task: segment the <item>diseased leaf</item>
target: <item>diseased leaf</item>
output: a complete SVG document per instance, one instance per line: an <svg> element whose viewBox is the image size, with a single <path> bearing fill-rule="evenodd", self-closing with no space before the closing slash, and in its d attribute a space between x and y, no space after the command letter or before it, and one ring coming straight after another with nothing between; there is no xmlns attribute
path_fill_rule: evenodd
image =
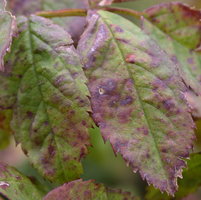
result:
<svg viewBox="0 0 201 200"><path fill-rule="evenodd" d="M15 84L16 80L19 80L19 77L12 77L10 73L11 69L10 62L8 61L6 65L6 67L5 72L0 72L0 106L0 110L2 110L11 109L16 100L17 90L17 85Z"/></svg>
<svg viewBox="0 0 201 200"><path fill-rule="evenodd" d="M43 10L55 10L69 8L82 8L87 6L87 0L78 0L72 1L74 0L69 0L65 1L65 0L60 1L50 0L10 0L8 2L8 6L12 12L16 15L29 15L34 13L35 12Z"/></svg>
<svg viewBox="0 0 201 200"><path fill-rule="evenodd" d="M10 13L5 10L6 2L7 1L1 0L0 1L0 70L2 71L4 70L3 63L4 63L3 60L5 55L9 49L12 41L13 34L14 34L15 23L15 19Z"/></svg>
<svg viewBox="0 0 201 200"><path fill-rule="evenodd" d="M153 6L155 7L150 8L145 11L148 15L148 19L156 26L161 30L166 33L172 38L177 41L184 46L192 50L194 50L198 48L200 48L201 42L201 31L200 29L201 25L200 21L201 15L201 11L190 7L188 5L178 2L171 2L173 3L169 3Z"/></svg>
<svg viewBox="0 0 201 200"><path fill-rule="evenodd" d="M40 193L31 182L29 179L24 176L19 172L13 168L8 166L5 164L0 163L0 193L10 200L42 200L42 198L43 194Z"/></svg>
<svg viewBox="0 0 201 200"><path fill-rule="evenodd" d="M82 70L82 66L79 58L72 44L73 44L69 34L61 27L53 24L50 20L35 16L31 16L30 18L22 17L18 19L19 36L14 40L11 53L7 57L6 66L14 66L9 74L9 79L14 81L10 82L9 88L14 88L13 90L16 96L13 107L14 111L12 124L12 128L15 133L15 137L18 143L21 143L23 149L35 167L47 178L52 181L61 183L78 178L82 172L81 158L87 153L87 147L89 144L88 127L91 126L88 111L90 111L90 104L88 98L89 94L86 84L85 86L86 79Z"/></svg>
<svg viewBox="0 0 201 200"><path fill-rule="evenodd" d="M93 114L93 118L100 129L105 140L109 140L113 147L115 152L119 152L134 171L139 170L141 176L156 187L173 195L177 189L176 178L181 176L182 168L186 166L182 158L187 158L192 147L192 141L194 137L193 129L194 125L184 100L183 93L186 89L179 76L175 65L164 52L159 48L157 44L141 31L137 26L125 19L117 15L104 11L100 11L93 14L88 20L89 24L79 43L78 48L83 60L85 73L88 79L88 85L91 95L91 101Z"/></svg>
<svg viewBox="0 0 201 200"><path fill-rule="evenodd" d="M167 52L171 58L173 62L179 66L180 74L185 82L185 84L191 88L194 92L196 98L196 95L201 95L201 57L200 53L196 52L200 48L201 44L201 11L191 8L184 4L180 3L168 3L155 6L145 11L147 14L147 20L143 20L143 30L158 42L159 46ZM197 115L197 113L194 114Z"/></svg>
<svg viewBox="0 0 201 200"><path fill-rule="evenodd" d="M126 192L122 192L119 190L117 190L105 188L103 184L97 184L90 180L88 181L83 181L80 179L78 180L64 184L64 185L57 188L48 193L44 198L44 200L61 200L59 199L66 200L123 200L127 199L132 200L136 199L130 193Z"/></svg>
<svg viewBox="0 0 201 200"><path fill-rule="evenodd" d="M44 10L56 10L68 8L83 8L87 7L87 0L59 0L61 1L53 0L10 0L9 2L9 6L12 11L15 15L28 15L32 14L37 11ZM73 41L77 43L78 41L80 36L84 30L84 28L86 24L86 19L83 17L67 17L65 18L54 18L53 21L58 24L64 27L66 31L68 31L72 37Z"/></svg>
<svg viewBox="0 0 201 200"><path fill-rule="evenodd" d="M12 115L12 111L10 110L0 110L0 149L4 149L9 144L11 132L10 125L10 123Z"/></svg>
<svg viewBox="0 0 201 200"><path fill-rule="evenodd" d="M176 192L175 196L175 200L179 200L188 195L196 191L201 185L201 154L199 153L194 153L196 154L192 154L189 161L188 162L188 168L185 169L183 173L183 179L180 179L179 182L179 188L178 192ZM165 194L163 194L158 190L154 189L153 187L149 187L148 190L146 197L147 200L169 200L173 199L169 196Z"/></svg>

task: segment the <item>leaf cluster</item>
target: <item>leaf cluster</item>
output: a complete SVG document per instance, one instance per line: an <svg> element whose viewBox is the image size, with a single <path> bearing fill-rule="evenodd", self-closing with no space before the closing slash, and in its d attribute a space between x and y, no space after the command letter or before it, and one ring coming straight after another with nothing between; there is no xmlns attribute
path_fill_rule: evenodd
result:
<svg viewBox="0 0 201 200"><path fill-rule="evenodd" d="M98 199L108 200L139 199L130 193L112 189L91 180L85 181L80 179L83 172L82 159L88 155L91 144L89 129L97 126L100 130L104 141L109 141L115 153L121 155L125 162L134 172L138 171L143 179L154 186L147 189L146 199L170 199L174 196L179 199L197 190L201 184L200 180L201 158L199 153L190 154L195 144L195 120L201 118L201 108L200 104L201 92L201 11L179 2L173 2L154 6L142 12L128 9L111 7L112 3L126 2L126 0L80 0L76 1L34 0L27 1L15 0L8 1L7 7L10 12L5 9L6 5L5 0L0 0L0 118L0 148L5 148L12 133L17 144L21 144L23 150L32 165L36 168L43 178L60 186L54 189L47 194L15 169L4 164L0 164L0 193L5 197L13 200L38 199L51 200ZM140 25L121 16L121 14L126 14L136 18L140 21ZM182 176L182 170L188 166L183 172L184 178L180 180L178 189L177 178ZM77 16L69 19L63 16ZM170 195L162 195L159 190ZM68 10L58 10L64 8Z"/></svg>

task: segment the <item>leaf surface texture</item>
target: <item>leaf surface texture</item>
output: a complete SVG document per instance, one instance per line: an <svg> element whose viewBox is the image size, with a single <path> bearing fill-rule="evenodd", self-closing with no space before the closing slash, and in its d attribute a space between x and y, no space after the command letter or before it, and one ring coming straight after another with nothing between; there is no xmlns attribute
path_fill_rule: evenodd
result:
<svg viewBox="0 0 201 200"><path fill-rule="evenodd" d="M85 73L88 79L88 85L91 95L91 101L93 114L93 118L100 129L105 140L109 140L113 147L115 152L120 153L134 171L139 170L142 177L162 191L166 191L171 194L174 194L177 188L176 180L178 176L181 176L182 168L186 167L182 158L187 158L192 147L192 141L194 137L193 129L194 125L185 103L183 93L186 89L177 72L177 67L157 44L132 23L117 15L104 11L100 11L91 15L88 19L88 26L79 43L78 48L83 60Z"/></svg>

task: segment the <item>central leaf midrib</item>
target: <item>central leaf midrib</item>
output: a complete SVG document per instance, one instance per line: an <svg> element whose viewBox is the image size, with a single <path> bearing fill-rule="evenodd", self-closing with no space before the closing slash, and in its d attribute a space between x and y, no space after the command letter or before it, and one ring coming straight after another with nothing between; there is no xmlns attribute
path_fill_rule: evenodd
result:
<svg viewBox="0 0 201 200"><path fill-rule="evenodd" d="M35 64L34 59L33 48L32 44L33 46L33 41L31 33L31 23L29 18L27 18L28 28L29 41L31 57L31 63L32 61L31 65L33 66L33 71L34 71L37 82L38 84L39 80L38 75L35 68L36 68L34 62ZM51 132L53 136L52 136L55 142L55 144L58 150L58 154L60 158L59 160L61 167L62 165L63 172L65 175L65 171L66 171L61 160L61 157L57 142L55 137L55 133L54 132L50 122L49 124L51 131ZM51 122L50 117L49 119L49 115L47 111L46 103L45 103L43 95L41 89L39 85L37 85L38 89L39 92L41 97L41 102L42 100L45 110L45 111L47 118L48 121ZM64 175L67 177L69 176Z"/></svg>
<svg viewBox="0 0 201 200"><path fill-rule="evenodd" d="M156 141L156 139L154 135L153 131L149 122L145 109L143 104L142 99L139 92L137 88L135 86L136 93L138 97L140 104L144 114L144 116L150 131L154 142L156 151L158 154L159 159L161 164L161 166L167 179L168 180L169 180L166 170L164 169L164 165L162 160L161 157ZM125 66L126 66L127 69L131 79L135 82L134 77L130 75L131 73L128 66L127 67L127 63L125 61L124 55L118 43L115 38L115 36L109 25L106 21L108 19L104 20L104 17L102 17L103 22L106 24L113 38L113 39L116 44L121 56ZM168 182L169 184L169 181Z"/></svg>

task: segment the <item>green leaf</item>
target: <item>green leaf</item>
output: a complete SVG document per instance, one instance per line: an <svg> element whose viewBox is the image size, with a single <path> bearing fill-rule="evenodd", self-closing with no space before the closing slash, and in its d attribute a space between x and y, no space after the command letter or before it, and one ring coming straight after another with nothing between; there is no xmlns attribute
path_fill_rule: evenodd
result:
<svg viewBox="0 0 201 200"><path fill-rule="evenodd" d="M117 15L103 11L99 11L88 18L88 26L79 43L78 48L83 60L85 73L88 79L88 85L91 95L91 101L93 114L93 118L100 129L105 140L109 140L113 147L115 152L119 152L134 171L139 170L141 176L156 187L173 195L177 188L176 180L181 174L182 170L185 166L185 162L182 158L187 158L192 147L192 141L194 137L193 129L194 125L183 98L182 92L186 89L177 72L176 67L166 54L159 48L157 44L141 31L137 26L125 19Z"/></svg>
<svg viewBox="0 0 201 200"><path fill-rule="evenodd" d="M179 188L178 192L176 192L175 196L175 200L179 200L188 195L196 191L201 185L201 154L199 153L194 153L196 154L192 154L189 161L188 162L188 168L184 170L183 175L183 179L180 179L179 182ZM147 200L171 200L171 197L165 194L163 194L158 190L157 190L152 187L148 187L148 191L146 197Z"/></svg>
<svg viewBox="0 0 201 200"><path fill-rule="evenodd" d="M5 10L6 2L7 1L1 0L0 1L0 70L3 71L4 69L3 65L3 61L4 57L9 49L12 41L13 33L14 35L15 23L15 19L10 13Z"/></svg>
<svg viewBox="0 0 201 200"><path fill-rule="evenodd" d="M81 179L74 181L67 183L51 191L45 196L44 200L58 200L62 199L71 200L78 200L76 199L83 200L123 200L127 199L132 200L136 199L131 194L127 192L123 192L119 190L117 190L105 188L103 184L97 184L90 180L88 181L82 181Z"/></svg>
<svg viewBox="0 0 201 200"><path fill-rule="evenodd" d="M194 102L198 98L197 95L201 96L201 55L197 52L201 47L201 25L200 21L201 17L201 11L191 8L184 4L180 3L168 3L155 6L145 11L147 14L147 19L143 20L143 30L148 34L156 41L162 49L166 51L171 58L173 62L179 66L180 75L181 75L186 85L190 87L194 91L195 95L188 93L187 96L191 95L191 98L195 98ZM190 106L196 107L192 103ZM195 109L199 110L199 106Z"/></svg>
<svg viewBox="0 0 201 200"><path fill-rule="evenodd" d="M4 195L7 198L13 200L42 200L42 198L43 194L40 193L31 182L28 178L24 176L19 172L13 168L8 166L5 164L0 163L0 193Z"/></svg>
<svg viewBox="0 0 201 200"><path fill-rule="evenodd" d="M16 96L13 108L14 111L12 123L12 128L15 133L15 137L18 143L21 143L23 149L35 167L48 179L55 182L61 183L78 178L82 172L81 158L87 153L87 148L89 141L88 127L91 127L88 111L90 111L90 104L88 98L89 94L86 84L85 86L86 79L83 72L79 57L75 51L70 35L62 28L54 24L49 20L32 15L30 18L22 17L18 19L18 37L14 39L11 52L7 57L6 67L8 65L13 66L8 79L15 80L10 83L10 88L14 88Z"/></svg>
<svg viewBox="0 0 201 200"><path fill-rule="evenodd" d="M61 1L53 0L10 0L8 5L12 11L15 15L28 15L32 14L37 11L44 10L56 10L68 8L83 8L87 7L87 0L59 0ZM77 43L79 39L80 36L84 30L84 28L86 24L86 19L83 17L64 17L62 18L54 18L53 21L58 24L64 27L66 31L68 31L72 37L73 41Z"/></svg>
<svg viewBox="0 0 201 200"><path fill-rule="evenodd" d="M10 110L0 110L0 150L5 148L9 145L10 137L10 136L12 132L10 128L10 123L12 115L12 111Z"/></svg>

